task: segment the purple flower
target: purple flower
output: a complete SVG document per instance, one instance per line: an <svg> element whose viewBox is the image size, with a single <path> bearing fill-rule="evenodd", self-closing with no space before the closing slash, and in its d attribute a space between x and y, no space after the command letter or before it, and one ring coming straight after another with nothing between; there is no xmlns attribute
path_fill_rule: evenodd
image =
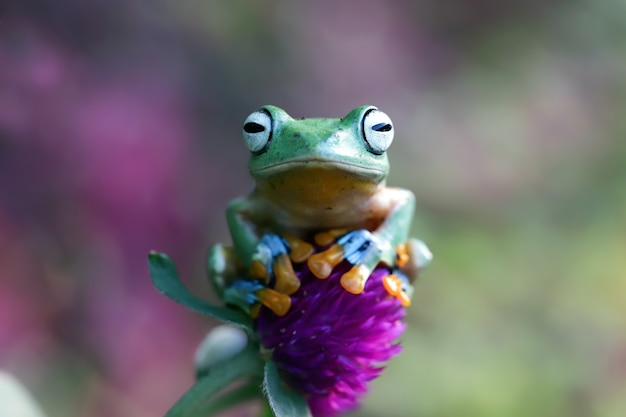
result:
<svg viewBox="0 0 626 417"><path fill-rule="evenodd" d="M405 310L400 300L388 294L382 283L383 278L391 273L388 268L379 266L368 279L363 294L355 295L348 292L340 285L340 276L351 268L345 261L334 269L330 277L326 279L318 279L310 271L305 263L294 267L301 281L301 287L291 297L292 303L289 312L281 318L266 308L262 308L257 319L257 331L262 345L282 372L283 379L294 389L305 396L314 416L328 416L355 408L367 390L367 382L377 377L382 370L385 362L400 352L401 348L396 341L406 327L403 321Z"/></svg>

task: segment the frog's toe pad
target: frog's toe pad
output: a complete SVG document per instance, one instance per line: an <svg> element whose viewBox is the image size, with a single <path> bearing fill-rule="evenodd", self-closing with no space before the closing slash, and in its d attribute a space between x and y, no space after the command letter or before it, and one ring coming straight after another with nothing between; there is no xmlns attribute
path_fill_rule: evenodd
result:
<svg viewBox="0 0 626 417"><path fill-rule="evenodd" d="M276 315L281 317L285 315L289 310L291 306L291 300L290 296L278 292L269 288L265 288L257 291L256 296L261 304L273 311Z"/></svg>
<svg viewBox="0 0 626 417"><path fill-rule="evenodd" d="M270 279L267 269L264 264L260 261L256 259L252 261L249 271L250 276L253 278L263 280L268 283Z"/></svg>
<svg viewBox="0 0 626 417"><path fill-rule="evenodd" d="M325 279L329 277L332 271L332 269L342 261L344 257L344 253L342 247L339 245L333 245L325 251L312 255L307 260L308 267L315 276L320 279Z"/></svg>
<svg viewBox="0 0 626 417"><path fill-rule="evenodd" d="M349 231L345 229L333 229L326 232L317 233L314 237L315 243L319 246L326 246L334 242L340 236L345 234Z"/></svg>
<svg viewBox="0 0 626 417"><path fill-rule="evenodd" d="M289 257L287 254L280 254L276 260L273 268L276 279L275 290L286 295L290 295L296 292L300 286L300 281L294 270Z"/></svg>
<svg viewBox="0 0 626 417"><path fill-rule="evenodd" d="M371 271L367 270L369 269L363 265L355 265L347 272L342 275L340 282L343 288L347 291L353 294L361 294L363 291L367 280Z"/></svg>
<svg viewBox="0 0 626 417"><path fill-rule="evenodd" d="M403 244L398 245L396 248L396 263L398 267L402 268L406 266L410 259L410 256L408 252L407 246L408 245L403 243Z"/></svg>
<svg viewBox="0 0 626 417"><path fill-rule="evenodd" d="M290 255L292 261L296 263L300 263L305 261L313 254L314 250L313 245L302 240L298 239L294 237L285 237L285 239L289 245L291 250Z"/></svg>
<svg viewBox="0 0 626 417"><path fill-rule="evenodd" d="M332 271L332 266L325 260L323 256L318 256L322 254L318 254L310 256L307 262L308 266L311 271L317 278L321 279L325 279L329 277Z"/></svg>
<svg viewBox="0 0 626 417"><path fill-rule="evenodd" d="M385 289L390 295L400 300L403 306L406 307L410 306L411 302L410 298L406 291L404 291L403 286L403 282L397 275L391 274L384 277L382 281Z"/></svg>

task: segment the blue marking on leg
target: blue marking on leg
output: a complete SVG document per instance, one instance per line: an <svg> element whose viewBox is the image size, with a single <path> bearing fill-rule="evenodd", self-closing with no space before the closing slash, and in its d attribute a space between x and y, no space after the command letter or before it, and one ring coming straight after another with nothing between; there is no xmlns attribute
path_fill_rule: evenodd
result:
<svg viewBox="0 0 626 417"><path fill-rule="evenodd" d="M259 301L256 295L256 292L267 287L256 280L250 280L238 279L231 284L224 292L224 301L228 304L236 305L249 313L251 306Z"/></svg>
<svg viewBox="0 0 626 417"><path fill-rule="evenodd" d="M379 256L382 251L380 248L380 243L376 237L376 236L367 230L363 229L350 232L344 235L337 240L337 242L344 250L345 259L352 265L363 264L370 265L377 256Z"/></svg>
<svg viewBox="0 0 626 417"><path fill-rule="evenodd" d="M279 255L285 253L289 254L290 250L289 246L286 240L276 234L269 233L262 236L260 243L265 245L269 249L271 253L273 258L275 258Z"/></svg>
<svg viewBox="0 0 626 417"><path fill-rule="evenodd" d="M273 263L278 256L282 254L290 254L291 251L289 245L286 240L274 233L268 233L263 235L257 247L256 253L254 254L253 259L262 263L270 277L273 277Z"/></svg>

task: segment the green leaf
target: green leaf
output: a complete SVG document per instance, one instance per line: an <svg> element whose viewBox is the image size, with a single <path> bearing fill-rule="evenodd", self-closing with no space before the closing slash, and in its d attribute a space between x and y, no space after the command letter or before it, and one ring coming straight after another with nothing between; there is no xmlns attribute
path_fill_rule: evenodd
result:
<svg viewBox="0 0 626 417"><path fill-rule="evenodd" d="M217 414L235 406L240 405L248 401L261 397L261 381L259 378L255 378L245 384L217 396L208 397L193 410L195 416L200 416L205 417Z"/></svg>
<svg viewBox="0 0 626 417"><path fill-rule="evenodd" d="M148 259L150 273L153 283L157 290L166 296L196 312L210 316L223 321L243 328L248 330L252 328L252 319L244 313L233 309L214 306L190 293L180 280L174 264L170 258L164 254L156 252L150 252Z"/></svg>
<svg viewBox="0 0 626 417"><path fill-rule="evenodd" d="M305 399L301 396L284 385L281 380L276 365L271 361L265 362L265 374L263 384L263 390L266 395L270 406L276 417L311 417L311 413Z"/></svg>
<svg viewBox="0 0 626 417"><path fill-rule="evenodd" d="M259 355L258 345L250 344L246 349L231 359L220 363L211 368L209 375L198 380L174 405L164 417L205 417L210 413L218 412L252 398L260 394L260 377L263 371L263 361ZM254 377L250 382L234 390L217 397L211 397L237 380L246 377Z"/></svg>

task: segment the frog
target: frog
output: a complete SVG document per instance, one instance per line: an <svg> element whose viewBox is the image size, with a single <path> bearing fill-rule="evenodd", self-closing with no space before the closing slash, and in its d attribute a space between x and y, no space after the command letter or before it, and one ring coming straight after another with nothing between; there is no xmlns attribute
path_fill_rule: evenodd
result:
<svg viewBox="0 0 626 417"><path fill-rule="evenodd" d="M281 315L289 310L289 297L299 289L300 282L293 268L294 263L306 262L311 272L319 279L327 279L335 266L344 261L350 262L351 268L341 276L340 284L348 292L358 296L364 291L367 280L380 262L398 271L389 275L385 285L388 290L407 297L405 289L432 260L432 253L421 240L409 237L415 205L415 195L407 189L386 186L390 166L387 151L394 139L394 125L387 114L372 105L358 106L342 118L293 118L284 109L268 104L250 114L243 123L242 134L250 155L248 167L255 186L249 194L230 201L226 211L227 223L233 242L232 246L214 245L208 259L209 274L216 289L222 296L229 287L244 306L259 302ZM233 286L233 277L240 276L243 269L251 279L238 280ZM266 286L272 279L275 284L273 289Z"/></svg>

